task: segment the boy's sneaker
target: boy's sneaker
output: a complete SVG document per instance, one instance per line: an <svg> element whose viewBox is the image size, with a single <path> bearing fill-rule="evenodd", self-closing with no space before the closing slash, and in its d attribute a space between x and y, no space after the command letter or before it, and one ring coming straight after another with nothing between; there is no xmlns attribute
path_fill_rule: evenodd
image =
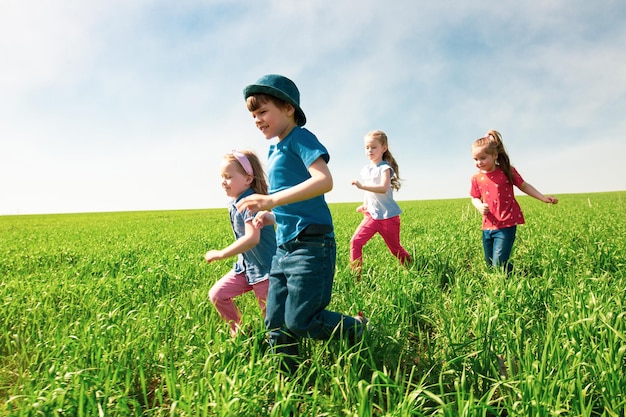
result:
<svg viewBox="0 0 626 417"><path fill-rule="evenodd" d="M365 317L361 311L359 311L358 315L357 315L353 317L356 321L360 322L361 325L357 332L355 336L357 340L361 339L363 336L364 332L369 332L372 328L369 319Z"/></svg>
<svg viewBox="0 0 626 417"><path fill-rule="evenodd" d="M359 313L353 317L360 322L365 326L369 326L369 319L364 316L362 311L357 312Z"/></svg>

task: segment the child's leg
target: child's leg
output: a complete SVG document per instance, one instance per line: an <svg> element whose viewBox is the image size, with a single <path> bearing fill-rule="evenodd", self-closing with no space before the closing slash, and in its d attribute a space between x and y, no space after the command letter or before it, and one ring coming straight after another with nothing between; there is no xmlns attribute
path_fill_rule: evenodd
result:
<svg viewBox="0 0 626 417"><path fill-rule="evenodd" d="M494 243L493 234L496 231L488 230L482 230L482 241L484 252L484 258L487 265L491 267L493 264L493 260L494 256L493 251L493 247Z"/></svg>
<svg viewBox="0 0 626 417"><path fill-rule="evenodd" d="M377 231L375 222L367 212L362 221L356 230L350 241L350 257L352 269L359 269L362 263L362 250L365 244L375 235Z"/></svg>
<svg viewBox="0 0 626 417"><path fill-rule="evenodd" d="M513 265L509 261L516 235L516 226L502 229L494 230L493 239L493 254L492 265L501 267L506 266L506 272L509 273L513 270Z"/></svg>
<svg viewBox="0 0 626 417"><path fill-rule="evenodd" d="M391 218L377 221L379 224L379 232L387 245L391 253L399 259L402 265L405 265L411 262L411 256L401 244L400 241L400 216L396 216Z"/></svg>
<svg viewBox="0 0 626 417"><path fill-rule="evenodd" d="M264 317L266 313L266 306L268 293L269 283L269 279L253 284L252 288L254 292L260 308Z"/></svg>
<svg viewBox="0 0 626 417"><path fill-rule="evenodd" d="M244 273L236 274L232 269L213 285L209 292L209 298L216 308L221 317L229 323L231 330L231 336L236 336L237 329L241 322L241 314L234 302L234 298L251 290L251 286L247 282Z"/></svg>
<svg viewBox="0 0 626 417"><path fill-rule="evenodd" d="M286 328L285 321L285 311L288 293L287 278L283 272L282 267L284 258L288 255L281 245L277 250L272 262L270 277L268 281L269 288L267 294L267 299L265 315L265 324L268 331L268 339L270 346L270 350L274 353L287 355L282 362L289 372L294 372L297 366L295 361L292 357L298 356L298 338Z"/></svg>
<svg viewBox="0 0 626 417"><path fill-rule="evenodd" d="M350 336L359 332L362 326L360 321L336 312L329 311L325 309L330 302L335 271L336 253L336 246L334 238L323 236L302 237L283 245L289 248L289 255L281 262L289 287L285 310L285 323L290 330L299 336L317 339L327 339L333 336ZM273 283L269 286L271 293Z"/></svg>

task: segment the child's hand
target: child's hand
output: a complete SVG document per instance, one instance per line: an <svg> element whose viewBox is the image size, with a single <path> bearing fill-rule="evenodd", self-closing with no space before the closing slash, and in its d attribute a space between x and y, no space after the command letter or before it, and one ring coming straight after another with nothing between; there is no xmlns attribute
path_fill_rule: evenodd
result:
<svg viewBox="0 0 626 417"><path fill-rule="evenodd" d="M361 205L356 208L357 213L358 212L362 212L366 211L366 207L363 205Z"/></svg>
<svg viewBox="0 0 626 417"><path fill-rule="evenodd" d="M205 255L205 259L207 263L209 263L216 260L220 260L223 259L222 251L216 250L209 250Z"/></svg>
<svg viewBox="0 0 626 417"><path fill-rule="evenodd" d="M252 225L257 228L260 229L266 226L275 224L275 217L271 211L259 211L255 216L252 221Z"/></svg>
<svg viewBox="0 0 626 417"><path fill-rule="evenodd" d="M551 196L547 196L545 202L551 204L556 204L558 203L558 199L555 197Z"/></svg>
<svg viewBox="0 0 626 417"><path fill-rule="evenodd" d="M483 202L480 198L472 198L471 202L474 207L483 215L488 214L489 210L488 204Z"/></svg>
<svg viewBox="0 0 626 417"><path fill-rule="evenodd" d="M351 184L355 186L359 189L362 189L362 184L357 180L353 180L352 179Z"/></svg>

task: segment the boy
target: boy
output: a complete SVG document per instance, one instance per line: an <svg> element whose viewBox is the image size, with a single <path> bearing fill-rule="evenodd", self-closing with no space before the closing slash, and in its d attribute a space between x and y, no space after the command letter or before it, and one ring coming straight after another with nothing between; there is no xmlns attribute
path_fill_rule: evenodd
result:
<svg viewBox="0 0 626 417"><path fill-rule="evenodd" d="M237 206L238 210L249 209L255 211L272 210L275 216L276 226L277 251L272 262L265 320L271 346L273 351L294 356L298 354L298 338L327 339L344 335L355 341L361 336L367 321L363 316L351 317L325 309L330 301L335 270L336 248L331 215L323 194L331 190L333 185L332 177L328 168L329 155L326 149L311 132L302 127L306 122L306 117L300 106L299 92L294 82L281 75L271 74L261 77L256 83L245 87L244 94L248 109L266 139L277 137L279 142L270 146L268 162L269 195L252 195L240 200ZM295 362L287 356L286 363L290 371L295 371ZM259 216L261 220L265 214L261 212Z"/></svg>

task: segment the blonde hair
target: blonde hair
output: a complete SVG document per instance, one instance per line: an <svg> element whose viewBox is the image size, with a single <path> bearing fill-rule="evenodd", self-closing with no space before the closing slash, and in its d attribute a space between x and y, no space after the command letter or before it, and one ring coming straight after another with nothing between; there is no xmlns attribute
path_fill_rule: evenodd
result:
<svg viewBox="0 0 626 417"><path fill-rule="evenodd" d="M253 179L251 183L251 188L258 194L268 194L268 186L265 173L259 159L253 151L247 150L238 150L238 152L244 155L250 163L253 173ZM230 162L235 162L238 168L243 174L248 175L244 167L234 154L232 152L224 155L224 160Z"/></svg>
<svg viewBox="0 0 626 417"><path fill-rule="evenodd" d="M379 142L381 145L386 147L387 149L383 154L383 160L389 164L393 170L394 175L391 178L391 186L393 190L398 191L401 186L401 181L400 177L398 164L390 151L389 152L388 139L386 133L380 130L375 130L367 133L365 137L373 139Z"/></svg>
<svg viewBox="0 0 626 417"><path fill-rule="evenodd" d="M501 134L495 130L490 130L485 136L475 140L472 147L475 148L482 148L488 155L497 155L497 163L506 176L509 181L513 184L513 170L510 161L510 159L503 144Z"/></svg>

